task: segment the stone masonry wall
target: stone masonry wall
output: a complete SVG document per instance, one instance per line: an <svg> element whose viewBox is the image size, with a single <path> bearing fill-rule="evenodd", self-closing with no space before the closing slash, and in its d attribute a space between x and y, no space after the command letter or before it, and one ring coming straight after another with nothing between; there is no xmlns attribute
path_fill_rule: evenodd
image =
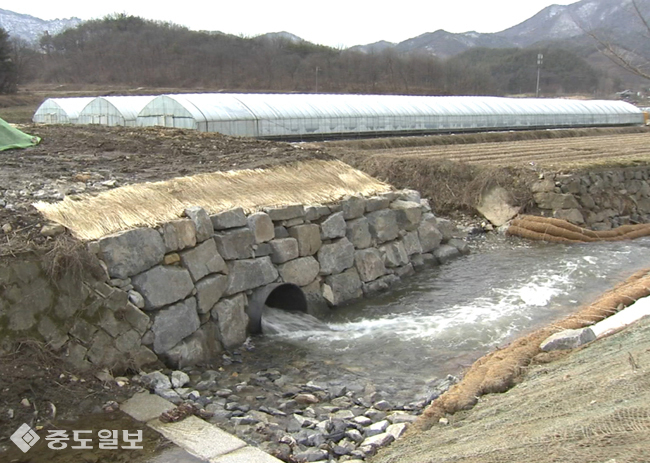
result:
<svg viewBox="0 0 650 463"><path fill-rule="evenodd" d="M156 228L139 228L112 235L88 244L88 250L99 259L106 274L106 282L84 282L80 292L77 281L60 285L49 282L37 262L19 264L0 273L0 330L13 336L31 335L43 340L77 366L95 365L119 370L131 366L137 368L160 359L173 366L180 367L207 360L220 352L238 347L247 339L247 307L252 294L276 283L291 283L300 287L312 306L334 307L385 290L425 265L443 263L468 251L467 244L456 236L456 228L450 221L435 217L417 191L404 190L367 198L352 196L334 204L306 207L298 205L269 209L247 215L239 208L210 216L199 207L186 209L183 217Z"/></svg>
<svg viewBox="0 0 650 463"><path fill-rule="evenodd" d="M604 230L630 223L650 223L650 168L645 166L632 167L566 174L544 174L544 177L532 185L532 190L537 205L543 215L567 220L577 225L584 226L597 230Z"/></svg>

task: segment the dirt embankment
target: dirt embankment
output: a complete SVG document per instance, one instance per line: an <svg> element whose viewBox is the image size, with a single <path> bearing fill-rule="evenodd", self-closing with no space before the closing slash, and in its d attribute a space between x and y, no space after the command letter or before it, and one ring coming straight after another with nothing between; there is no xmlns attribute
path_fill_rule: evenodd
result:
<svg viewBox="0 0 650 463"><path fill-rule="evenodd" d="M483 463L532 461L537 462L589 463L599 461L648 462L650 450L650 320L605 339L596 341L574 353L564 352L541 353L539 344L555 331L578 328L599 320L650 294L650 274L645 270L636 274L575 314L553 325L536 331L478 360L463 377L462 381L433 402L419 420L419 427L404 439L380 453L373 463L403 463L457 461Z"/></svg>
<svg viewBox="0 0 650 463"><path fill-rule="evenodd" d="M37 201L57 201L68 195L105 191L122 185L162 180L202 173L238 169L265 168L313 159L333 159L318 148L305 148L298 145L224 136L219 134L176 129L87 126L32 125L21 128L25 131L43 138L39 145L28 149L3 151L0 157L0 227L9 224L12 230L4 235L0 245L0 256L28 249L43 243L38 225L43 221L31 204Z"/></svg>
<svg viewBox="0 0 650 463"><path fill-rule="evenodd" d="M311 145L321 147L354 167L400 188L415 188L432 200L435 210L440 213L451 214L456 211L474 212L478 197L485 186L499 185L512 193L516 203L525 207L532 205L531 183L544 172L566 172L587 169L650 164L650 145L648 141L648 129L640 127L625 128L581 129L484 133L346 141Z"/></svg>

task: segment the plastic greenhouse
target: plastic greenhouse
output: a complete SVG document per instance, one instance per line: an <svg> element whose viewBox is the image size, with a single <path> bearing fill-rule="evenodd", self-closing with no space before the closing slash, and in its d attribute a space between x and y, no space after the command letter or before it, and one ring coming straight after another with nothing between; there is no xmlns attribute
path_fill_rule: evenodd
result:
<svg viewBox="0 0 650 463"><path fill-rule="evenodd" d="M80 112L77 123L114 125L159 126L194 129L206 132L219 132L227 135L288 139L318 138L388 134L420 134L445 132L629 125L640 125L644 123L643 113L633 105L620 101L597 100L533 99L527 98L404 96L386 95L278 94L239 94L214 93L210 94L172 94L156 96L132 96L98 97L89 102ZM43 111L40 107L34 117L35 122L49 122L39 115Z"/></svg>
<svg viewBox="0 0 650 463"><path fill-rule="evenodd" d="M47 99L39 106L32 119L35 123L58 124L77 123L78 116L85 106L95 99L95 97L80 97L76 98L51 98Z"/></svg>
<svg viewBox="0 0 650 463"><path fill-rule="evenodd" d="M141 110L137 125L155 125L171 127L195 128L202 131L215 131L230 135L240 135L267 138L300 138L324 135L357 135L377 133L424 133L455 131L620 125L643 124L642 112L632 105L619 101L593 101L550 99L527 99L488 97L454 97L300 94L192 94L188 95L165 95L154 98Z"/></svg>
<svg viewBox="0 0 650 463"><path fill-rule="evenodd" d="M155 97L153 96L111 96L107 97L98 97L93 99L80 113L78 119L78 124L97 124L113 126L133 126L137 125L137 117L141 109Z"/></svg>

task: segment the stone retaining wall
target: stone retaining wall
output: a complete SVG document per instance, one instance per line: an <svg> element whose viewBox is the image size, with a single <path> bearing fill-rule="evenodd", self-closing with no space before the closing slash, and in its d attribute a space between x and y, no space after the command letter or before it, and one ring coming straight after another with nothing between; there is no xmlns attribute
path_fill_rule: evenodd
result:
<svg viewBox="0 0 650 463"><path fill-rule="evenodd" d="M604 230L630 223L650 223L650 168L646 166L639 167L613 168L568 174L544 174L544 177L532 185L532 190L536 204L543 215L567 220L577 225L586 226L595 230Z"/></svg>
<svg viewBox="0 0 650 463"><path fill-rule="evenodd" d="M0 329L12 337L30 335L44 340L76 365L84 367L92 364L119 370L130 366L138 368L159 358L176 367L207 360L220 352L239 347L249 335L247 308L255 294L281 282L299 286L307 297L310 311L337 306L388 288L427 264L443 263L467 251L467 244L457 237L455 226L448 220L435 217L417 191L405 190L369 198L348 197L336 204L307 207L297 205L271 209L247 215L239 208L210 216L199 207L186 209L185 216L156 228L139 228L112 235L88 244L88 250L99 259L106 274L106 281L84 282L79 291L79 282L70 281L63 285L48 281L38 262L24 263L0 272L0 315Z"/></svg>

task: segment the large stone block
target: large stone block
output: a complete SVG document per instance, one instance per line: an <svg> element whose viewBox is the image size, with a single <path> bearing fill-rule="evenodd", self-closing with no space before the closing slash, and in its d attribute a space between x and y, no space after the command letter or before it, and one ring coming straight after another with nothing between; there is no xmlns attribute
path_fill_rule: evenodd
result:
<svg viewBox="0 0 650 463"><path fill-rule="evenodd" d="M390 208L396 212L396 217L399 228L409 231L417 229L422 216L422 208L420 204L412 201L397 200L390 204Z"/></svg>
<svg viewBox="0 0 650 463"><path fill-rule="evenodd" d="M326 239L333 239L337 238L344 237L346 233L346 223L343 212L340 212L333 214L321 223L321 238L325 240Z"/></svg>
<svg viewBox="0 0 650 463"><path fill-rule="evenodd" d="M373 247L369 249L359 250L355 252L354 261L355 259L355 265L360 277L363 282L367 282L375 280L381 276L385 275L386 271L381 252Z"/></svg>
<svg viewBox="0 0 650 463"><path fill-rule="evenodd" d="M422 247L419 238L418 231L411 231L413 232L406 233L403 238L403 242L406 252L409 256L422 253Z"/></svg>
<svg viewBox="0 0 650 463"><path fill-rule="evenodd" d="M455 224L451 221L447 219L441 218L437 217L439 218L435 218L435 225L438 230L442 233L443 237L443 243L448 241L456 236L460 236L460 233L457 228Z"/></svg>
<svg viewBox="0 0 650 463"><path fill-rule="evenodd" d="M224 294L231 295L268 284L274 281L278 278L278 271L272 263L269 256L260 258L234 261L228 264L229 268L228 288Z"/></svg>
<svg viewBox="0 0 650 463"><path fill-rule="evenodd" d="M279 221L290 220L296 218L301 218L305 216L305 210L303 205L291 205L282 207L274 208L268 208L264 210L270 217L274 221Z"/></svg>
<svg viewBox="0 0 650 463"><path fill-rule="evenodd" d="M388 208L390 205L390 199L384 196L375 196L366 199L366 203L365 208L368 213Z"/></svg>
<svg viewBox="0 0 650 463"><path fill-rule="evenodd" d="M417 230L422 250L423 253L427 253L432 251L438 248L443 238L442 233L429 221L422 221Z"/></svg>
<svg viewBox="0 0 650 463"><path fill-rule="evenodd" d="M370 233L368 218L363 217L361 218L352 220L347 222L346 227L346 238L358 249L364 249L370 247L372 243L372 237Z"/></svg>
<svg viewBox="0 0 650 463"><path fill-rule="evenodd" d="M184 215L194 222L196 229L196 238L197 242L201 242L210 238L214 231L210 218L205 210L200 207L191 207L184 210Z"/></svg>
<svg viewBox="0 0 650 463"><path fill-rule="evenodd" d="M294 238L283 238L273 240L269 243L272 249L272 253L271 257L273 263L280 264L299 257L299 252L298 241Z"/></svg>
<svg viewBox="0 0 650 463"><path fill-rule="evenodd" d="M434 255L441 264L446 263L460 256L461 252L457 248L453 246L448 244L444 244L437 249L433 252Z"/></svg>
<svg viewBox="0 0 650 463"><path fill-rule="evenodd" d="M196 227L193 221L189 219L181 219L169 222L162 225L163 239L165 245L165 249L167 253L193 247L196 245Z"/></svg>
<svg viewBox="0 0 650 463"><path fill-rule="evenodd" d="M246 340L246 328L248 324L248 316L245 311L247 300L245 294L239 294L231 298L220 301L211 312L212 318L216 320L218 327L218 335L221 342L226 349L231 349L240 345Z"/></svg>
<svg viewBox="0 0 650 463"><path fill-rule="evenodd" d="M226 275L214 275L208 276L196 283L198 305L197 310L199 314L203 314L209 312L222 296L227 288L228 280Z"/></svg>
<svg viewBox="0 0 650 463"><path fill-rule="evenodd" d="M159 232L150 228L140 228L120 233L103 238L98 242L100 250L99 257L106 263L109 275L113 278L126 278L149 269L163 260L166 248L162 238Z"/></svg>
<svg viewBox="0 0 650 463"><path fill-rule="evenodd" d="M362 297L362 283L356 270L353 268L337 275L332 275L327 277L323 286L323 296L331 306L337 306L349 301Z"/></svg>
<svg viewBox="0 0 650 463"><path fill-rule="evenodd" d="M247 219L242 207L233 209L215 214L210 217L212 224L214 230L223 230L233 228L243 227L247 225Z"/></svg>
<svg viewBox="0 0 650 463"><path fill-rule="evenodd" d="M215 234L214 237L220 255L226 260L245 259L254 257L254 251L253 246L256 242L252 231L247 228L238 228L223 233Z"/></svg>
<svg viewBox="0 0 650 463"><path fill-rule="evenodd" d="M272 240L275 236L274 224L268 214L262 212L258 212L250 215L247 220L248 226L254 235L254 239L257 244Z"/></svg>
<svg viewBox="0 0 650 463"><path fill-rule="evenodd" d="M364 215L366 202L365 198L358 196L348 196L341 201L341 210L343 214L345 220L349 220L359 218Z"/></svg>
<svg viewBox="0 0 650 463"><path fill-rule="evenodd" d="M215 355L223 351L221 344L218 339L217 330L215 322L209 321L196 331L186 338L181 341L165 353L165 357L168 363L178 368L184 368L189 366L207 362L214 358Z"/></svg>
<svg viewBox="0 0 650 463"><path fill-rule="evenodd" d="M187 297L192 291L194 287L190 273L185 269L176 267L162 266L157 266L132 278L132 283L135 288L145 299L145 308L150 310L162 307L166 305L174 303Z"/></svg>
<svg viewBox="0 0 650 463"><path fill-rule="evenodd" d="M538 193L534 194L534 198L540 208L545 209L573 209L581 207L575 197L571 194L563 194L546 192L544 193Z"/></svg>
<svg viewBox="0 0 650 463"><path fill-rule="evenodd" d="M188 269L193 280L197 281L210 274L219 272L223 273L227 271L227 267L225 262L219 253L216 244L214 240L207 240L190 250L181 253L181 261L184 267Z"/></svg>
<svg viewBox="0 0 650 463"><path fill-rule="evenodd" d="M381 210L367 214L367 218L369 223L369 228L372 238L376 239L378 243L381 243L394 240L398 237L399 229L397 222L396 211L389 209L385 210Z"/></svg>
<svg viewBox="0 0 650 463"><path fill-rule="evenodd" d="M337 274L353 266L354 264L354 247L350 241L346 238L341 238L341 239L331 244L323 245L318 252L317 257L320 264L320 274L323 275Z"/></svg>
<svg viewBox="0 0 650 463"><path fill-rule="evenodd" d="M311 256L307 256L287 262L278 266L279 273L285 283L292 283L301 286L305 286L313 282L319 273L320 267L318 261Z"/></svg>
<svg viewBox="0 0 650 463"><path fill-rule="evenodd" d="M380 247L379 250L383 258L384 265L389 268L399 267L409 263L409 258L405 248L401 241L395 241Z"/></svg>
<svg viewBox="0 0 650 463"><path fill-rule="evenodd" d="M316 253L320 249L322 242L320 236L320 227L315 224L305 224L293 227L288 230L289 234L298 241L299 253L301 257L312 255Z"/></svg>
<svg viewBox="0 0 650 463"><path fill-rule="evenodd" d="M389 274L378 279L367 283L364 283L362 287L363 294L367 296L371 296L383 291L387 290L392 286L400 282L400 278L396 275L392 274Z"/></svg>
<svg viewBox="0 0 650 463"><path fill-rule="evenodd" d="M151 329L154 335L153 351L160 355L173 347L186 337L190 335L200 327L200 322L196 308L197 306L195 298L192 297L163 309L155 315L154 322Z"/></svg>

